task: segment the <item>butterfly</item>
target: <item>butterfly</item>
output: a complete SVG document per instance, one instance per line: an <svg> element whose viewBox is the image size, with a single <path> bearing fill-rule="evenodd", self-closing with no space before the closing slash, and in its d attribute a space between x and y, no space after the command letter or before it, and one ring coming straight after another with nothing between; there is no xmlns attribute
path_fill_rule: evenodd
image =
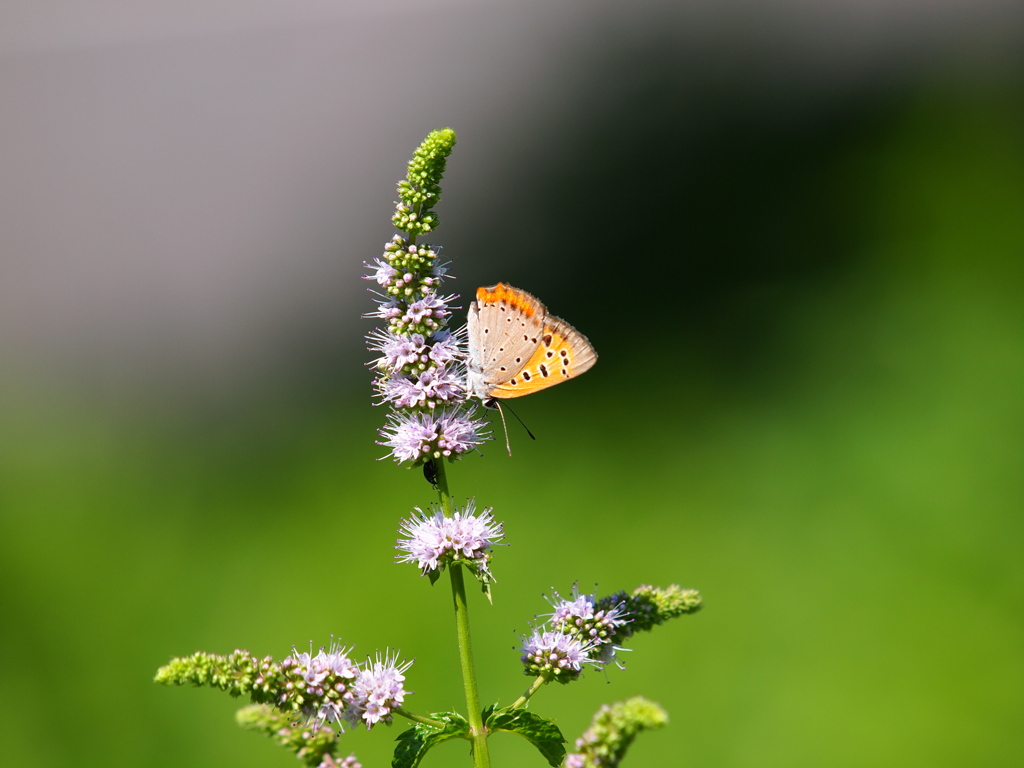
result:
<svg viewBox="0 0 1024 768"><path fill-rule="evenodd" d="M571 379L591 369L598 356L587 338L565 321L548 313L546 307L531 294L503 283L492 286L478 288L475 301L469 307L467 328L469 353L467 379L469 392L483 401L485 405L496 405L495 400L521 397Z"/></svg>

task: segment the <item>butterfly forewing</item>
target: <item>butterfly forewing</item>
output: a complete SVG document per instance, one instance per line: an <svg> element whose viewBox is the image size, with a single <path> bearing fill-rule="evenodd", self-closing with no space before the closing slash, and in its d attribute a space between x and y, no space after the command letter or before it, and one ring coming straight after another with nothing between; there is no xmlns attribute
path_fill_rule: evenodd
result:
<svg viewBox="0 0 1024 768"><path fill-rule="evenodd" d="M471 357L484 373L484 383L489 387L507 382L517 374L534 353L540 342L540 334L546 314L545 306L528 294L500 283L494 287L478 289L476 302L470 313L470 339L475 341L476 350L471 349Z"/></svg>

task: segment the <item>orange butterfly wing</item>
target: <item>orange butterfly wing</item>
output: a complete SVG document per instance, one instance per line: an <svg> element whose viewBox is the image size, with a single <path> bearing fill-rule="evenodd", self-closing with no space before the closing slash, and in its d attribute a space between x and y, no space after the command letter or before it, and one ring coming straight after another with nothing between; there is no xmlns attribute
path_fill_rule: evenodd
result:
<svg viewBox="0 0 1024 768"><path fill-rule="evenodd" d="M544 319L542 331L537 348L518 373L505 382L497 385L488 392L488 396L505 399L520 397L542 390L582 374L594 365L598 356L587 338L565 321L548 314Z"/></svg>

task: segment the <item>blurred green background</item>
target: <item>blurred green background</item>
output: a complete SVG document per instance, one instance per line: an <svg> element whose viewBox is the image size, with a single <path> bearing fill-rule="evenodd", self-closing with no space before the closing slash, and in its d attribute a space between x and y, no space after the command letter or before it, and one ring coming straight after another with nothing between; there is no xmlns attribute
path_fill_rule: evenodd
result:
<svg viewBox="0 0 1024 768"><path fill-rule="evenodd" d="M1024 88L1017 59L921 58L843 80L787 70L770 77L739 65L740 45L704 59L668 44L665 29L608 35L590 60L548 63L572 104L490 99L484 121L503 142L485 146L458 118L482 130L479 103L403 117L403 129L374 146L384 163L372 176L376 216L335 239L341 327L295 332L263 371L209 395L187 384L204 373L187 367L125 391L93 373L43 374L8 351L0 401L0 686L0 741L5 766L290 766L295 758L232 723L237 703L214 691L157 688L151 676L168 658L198 650L282 655L335 634L364 654L390 646L417 660L408 676L415 711L463 708L447 582L432 587L410 566L392 565L398 520L434 498L419 472L395 467L372 442L385 413L372 407L358 316L372 307L357 278L388 235L389 193L413 147L429 129L450 123L461 135L449 165L439 237L462 292L504 279L535 293L590 337L602 357L592 373L517 404L537 443L511 424L512 459L498 443L450 468L453 493L494 507L512 545L496 553L493 607L474 592L471 607L483 700L509 703L526 685L514 647L552 589L609 592L646 583L700 588L708 607L634 640L624 670L538 693L533 708L575 739L599 704L644 694L669 710L670 726L637 740L627 764L715 766L1009 766L1024 761ZM396 728L345 737L367 768L388 764ZM494 738L494 765L542 765L524 741ZM448 743L423 765L468 764L463 744ZM486 154L486 174L471 169Z"/></svg>

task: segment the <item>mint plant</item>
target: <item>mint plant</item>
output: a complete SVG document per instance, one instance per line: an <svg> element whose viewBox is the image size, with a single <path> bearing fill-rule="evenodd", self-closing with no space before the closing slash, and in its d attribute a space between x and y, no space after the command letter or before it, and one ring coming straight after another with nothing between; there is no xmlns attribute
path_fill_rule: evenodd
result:
<svg viewBox="0 0 1024 768"><path fill-rule="evenodd" d="M466 575L478 582L490 602L494 548L503 542L503 525L488 507L478 511L474 498L457 508L449 487L449 466L491 438L479 401L467 386L466 327L451 329L453 301L459 297L441 292L448 272L437 247L416 241L437 229L440 183L456 137L451 128L431 132L413 154L406 177L398 185L398 200L392 222L398 231L386 245L382 256L367 264L379 304L369 315L382 323L369 337L376 398L390 409L378 441L396 463L420 467L438 498L400 522L396 562L414 564L434 585L447 571L454 603L456 633L466 704L465 712L417 713L406 705L405 679L411 665L395 650L360 661L337 640L315 652L295 650L280 660L238 649L227 655L200 653L173 659L157 671L157 683L214 687L252 702L237 713L240 726L264 733L293 752L308 768L360 768L355 755L340 758L340 737L347 728L391 726L397 716L410 724L398 737L392 767L416 768L435 745L453 739L469 740L474 767L489 768L488 739L500 733L515 733L531 741L548 765L575 768L618 765L638 732L664 725L668 717L659 706L640 697L602 707L569 753L558 725L529 709L535 695L550 683L567 684L615 662L630 636L701 608L703 600L697 590L643 586L601 597L573 590L569 599L555 593L546 620L521 639L520 664L531 682L527 691L507 705L481 706L478 677L472 650Z"/></svg>

